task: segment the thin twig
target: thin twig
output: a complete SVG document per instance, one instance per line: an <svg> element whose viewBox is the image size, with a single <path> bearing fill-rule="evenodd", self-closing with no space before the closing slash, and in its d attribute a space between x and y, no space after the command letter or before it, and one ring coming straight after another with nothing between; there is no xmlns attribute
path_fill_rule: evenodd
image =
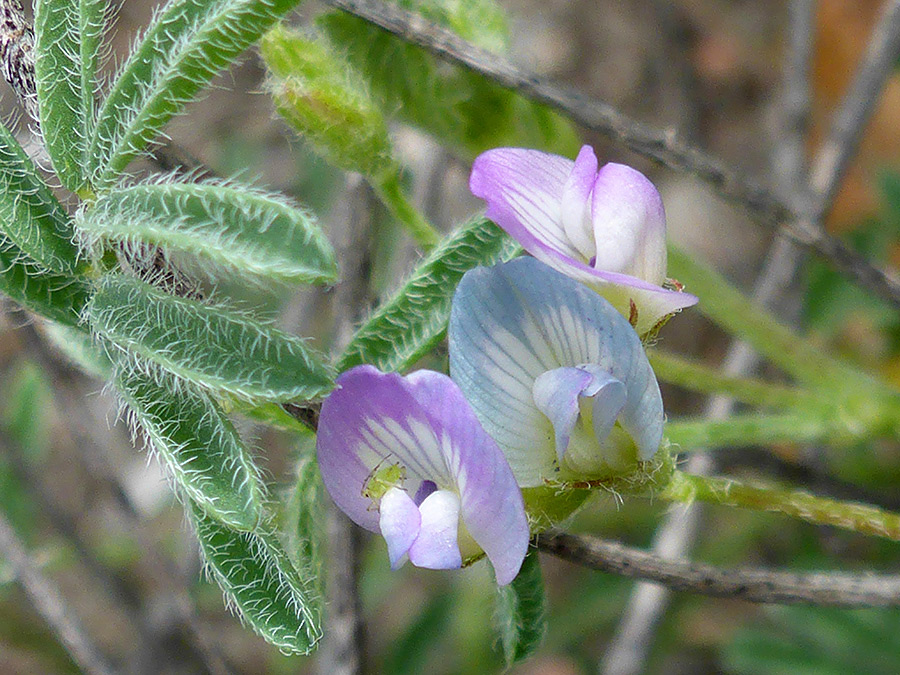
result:
<svg viewBox="0 0 900 675"><path fill-rule="evenodd" d="M710 565L670 560L649 552L594 538L552 531L537 536L537 545L540 550L588 568L634 578L649 580L673 590L717 597L736 598L759 603L796 604L842 607L900 606L900 575L829 573L797 573L756 569L721 569Z"/></svg>
<svg viewBox="0 0 900 675"><path fill-rule="evenodd" d="M51 629L77 665L86 673L93 675L111 675L115 672L85 632L79 621L68 607L55 584L44 576L35 562L29 556L28 552L4 514L0 510L0 550L13 569L18 581L28 596L36 610Z"/></svg>
<svg viewBox="0 0 900 675"><path fill-rule="evenodd" d="M632 120L607 104L515 66L501 56L486 51L460 38L456 34L413 13L377 0L324 0L327 4L352 14L427 50L444 59L462 65L501 85L555 108L586 128L604 135L638 153L674 169L690 173L712 186L722 195L751 210L762 223L778 228L794 242L810 248L829 261L835 268L871 292L900 307L900 280L883 272L820 228L813 226L768 189L708 154L681 141L673 131L656 129Z"/></svg>
<svg viewBox="0 0 900 675"><path fill-rule="evenodd" d="M319 646L317 671L323 675L358 675L366 670L364 627L358 589L362 535L360 529L332 504L328 516L329 560L326 594L328 602L323 639ZM377 202L372 190L359 176L351 175L348 180L348 205L351 212L344 220L338 246L344 279L337 287L334 296L334 305L340 313L337 318L335 330L335 348L342 349L349 340L355 323L364 312L369 298L371 223Z"/></svg>

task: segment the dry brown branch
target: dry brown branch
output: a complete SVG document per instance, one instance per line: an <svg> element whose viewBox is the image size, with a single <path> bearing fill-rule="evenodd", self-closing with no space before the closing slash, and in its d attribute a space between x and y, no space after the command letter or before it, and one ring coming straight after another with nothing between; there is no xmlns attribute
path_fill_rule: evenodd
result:
<svg viewBox="0 0 900 675"><path fill-rule="evenodd" d="M537 543L540 550L588 568L662 584L670 589L717 597L737 598L758 603L799 604L840 607L900 606L900 575L829 573L798 573L757 569L723 569L700 563L670 560L642 550L594 538L552 531L538 536Z"/></svg>

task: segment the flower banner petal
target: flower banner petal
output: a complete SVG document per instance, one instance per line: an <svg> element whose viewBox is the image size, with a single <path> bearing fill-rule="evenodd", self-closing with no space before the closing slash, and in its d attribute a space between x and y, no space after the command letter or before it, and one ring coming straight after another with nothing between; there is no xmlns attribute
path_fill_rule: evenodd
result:
<svg viewBox="0 0 900 675"><path fill-rule="evenodd" d="M451 376L457 381L484 426L505 453L521 487L534 487L554 478L555 445L553 427L529 396L534 381L547 370L593 363L626 386L626 401L619 420L638 445L642 459L650 458L658 448L662 438L663 408L657 382L635 331L609 303L590 290L533 259L521 258L490 268L476 268L465 275L454 297L449 329Z"/></svg>
<svg viewBox="0 0 900 675"><path fill-rule="evenodd" d="M486 215L522 244L529 252L531 242L540 242L569 256L578 256L579 252L569 241L562 224L560 198L574 166L573 160L535 150L518 148L497 148L481 154L474 162L469 182L471 193L487 202Z"/></svg>
<svg viewBox="0 0 900 675"><path fill-rule="evenodd" d="M498 584L505 585L516 576L527 551L529 530L521 493L508 463L497 444L485 431L459 387L448 376L430 371L419 371L406 377L414 395L423 405L427 402L429 416L435 428L445 431L444 447L459 490L461 518L468 532L493 564ZM430 495L422 504L421 508L435 495Z"/></svg>

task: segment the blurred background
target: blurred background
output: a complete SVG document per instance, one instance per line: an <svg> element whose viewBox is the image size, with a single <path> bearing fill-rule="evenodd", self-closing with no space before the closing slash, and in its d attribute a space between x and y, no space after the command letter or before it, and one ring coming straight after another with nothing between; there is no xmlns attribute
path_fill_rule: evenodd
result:
<svg viewBox="0 0 900 675"><path fill-rule="evenodd" d="M216 585L204 580L195 542L154 458L133 442L102 382L77 374L43 344L28 316L0 300L0 506L102 650L133 673L314 673L317 657L283 657L228 614ZM506 0L512 57L517 63L610 103L641 122L676 129L680 136L755 177L771 179L780 143L779 94L787 39L787 2L777 0ZM395 289L419 255L355 175L348 176L324 162L275 114L258 55L251 51L167 129L179 151L221 176L238 176L291 196L317 213L343 262L358 266L363 245L370 290L362 305L372 306ZM646 671L663 675L695 673L900 673L900 610L855 611L764 607L744 602L678 595L659 626ZM390 573L382 540L369 538L362 561L361 590L368 671L395 673L482 673L499 671L502 663L491 621L495 591L486 564L454 573L431 573L410 567ZM710 508L692 557L717 565L887 571L900 569L898 545L765 515ZM828 220L828 228L870 259L900 265L900 69L886 87ZM602 159L629 162L649 174L663 194L671 237L748 290L756 276L773 234L689 176L658 168L599 137L583 134ZM777 312L786 321L805 328L819 343L900 383L900 316L811 258ZM550 604L549 632L539 655L512 672L547 675L596 672L625 607L633 582L542 557ZM895 506L900 502L900 449L895 441L838 451L790 446L725 450L718 455L722 472L791 479L825 494L849 490ZM817 3L809 150L813 152L860 58L882 3L875 0L821 0ZM481 207L466 189L469 165L422 132L398 124L392 128L415 202L440 229L449 230ZM33 610L0 557L0 673L75 673L75 667ZM325 349L349 329L338 289L305 289L296 295L246 294L294 333L311 336ZM618 505L612 498L595 500L568 528L647 548L668 506L635 499ZM729 340L696 312L687 311L667 325L659 337L665 348L717 365ZM311 444L244 420L241 427L274 484L290 486L296 461ZM120 60L158 3L124 0L115 12L112 51ZM672 416L702 413L704 398L668 386L662 394ZM3 86L0 108L6 121L21 116L13 93ZM324 9L309 1L290 20L302 25ZM351 236L363 218L370 238ZM438 352L426 365L441 368L444 357Z"/></svg>

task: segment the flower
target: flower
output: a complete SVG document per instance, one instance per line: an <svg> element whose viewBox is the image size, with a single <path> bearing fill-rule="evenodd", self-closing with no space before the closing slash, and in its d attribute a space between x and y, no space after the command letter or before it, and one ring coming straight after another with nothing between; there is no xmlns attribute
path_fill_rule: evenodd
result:
<svg viewBox="0 0 900 675"><path fill-rule="evenodd" d="M447 375L423 370L404 377L394 373L384 374L372 366L362 365L341 374L335 390L323 403L318 429L317 454L324 485L339 508L361 527L380 533L386 541L392 569L402 565L406 555L415 566L434 569L453 569L484 552L492 562L499 585L508 584L517 574L528 548L529 530L521 494L503 454L481 426L459 389Z"/></svg>
<svg viewBox="0 0 900 675"><path fill-rule="evenodd" d="M533 258L524 257L490 268L477 268L466 272L453 298L449 328L450 372L484 427L502 449L521 488L534 487L551 482L567 482L606 477L634 469L637 461L651 459L662 442L664 414L659 388L640 341L631 326L603 297Z"/></svg>
<svg viewBox="0 0 900 675"><path fill-rule="evenodd" d="M697 303L696 296L661 287L666 280L666 249L665 214L659 193L650 181L638 171L622 164L608 163L598 170L598 161L591 147L584 145L575 161L535 150L516 148L496 148L481 154L474 162L470 179L470 191L487 202L486 216L496 222L532 255L557 270L589 286L609 300L634 326L640 335L651 331L670 314Z"/></svg>

